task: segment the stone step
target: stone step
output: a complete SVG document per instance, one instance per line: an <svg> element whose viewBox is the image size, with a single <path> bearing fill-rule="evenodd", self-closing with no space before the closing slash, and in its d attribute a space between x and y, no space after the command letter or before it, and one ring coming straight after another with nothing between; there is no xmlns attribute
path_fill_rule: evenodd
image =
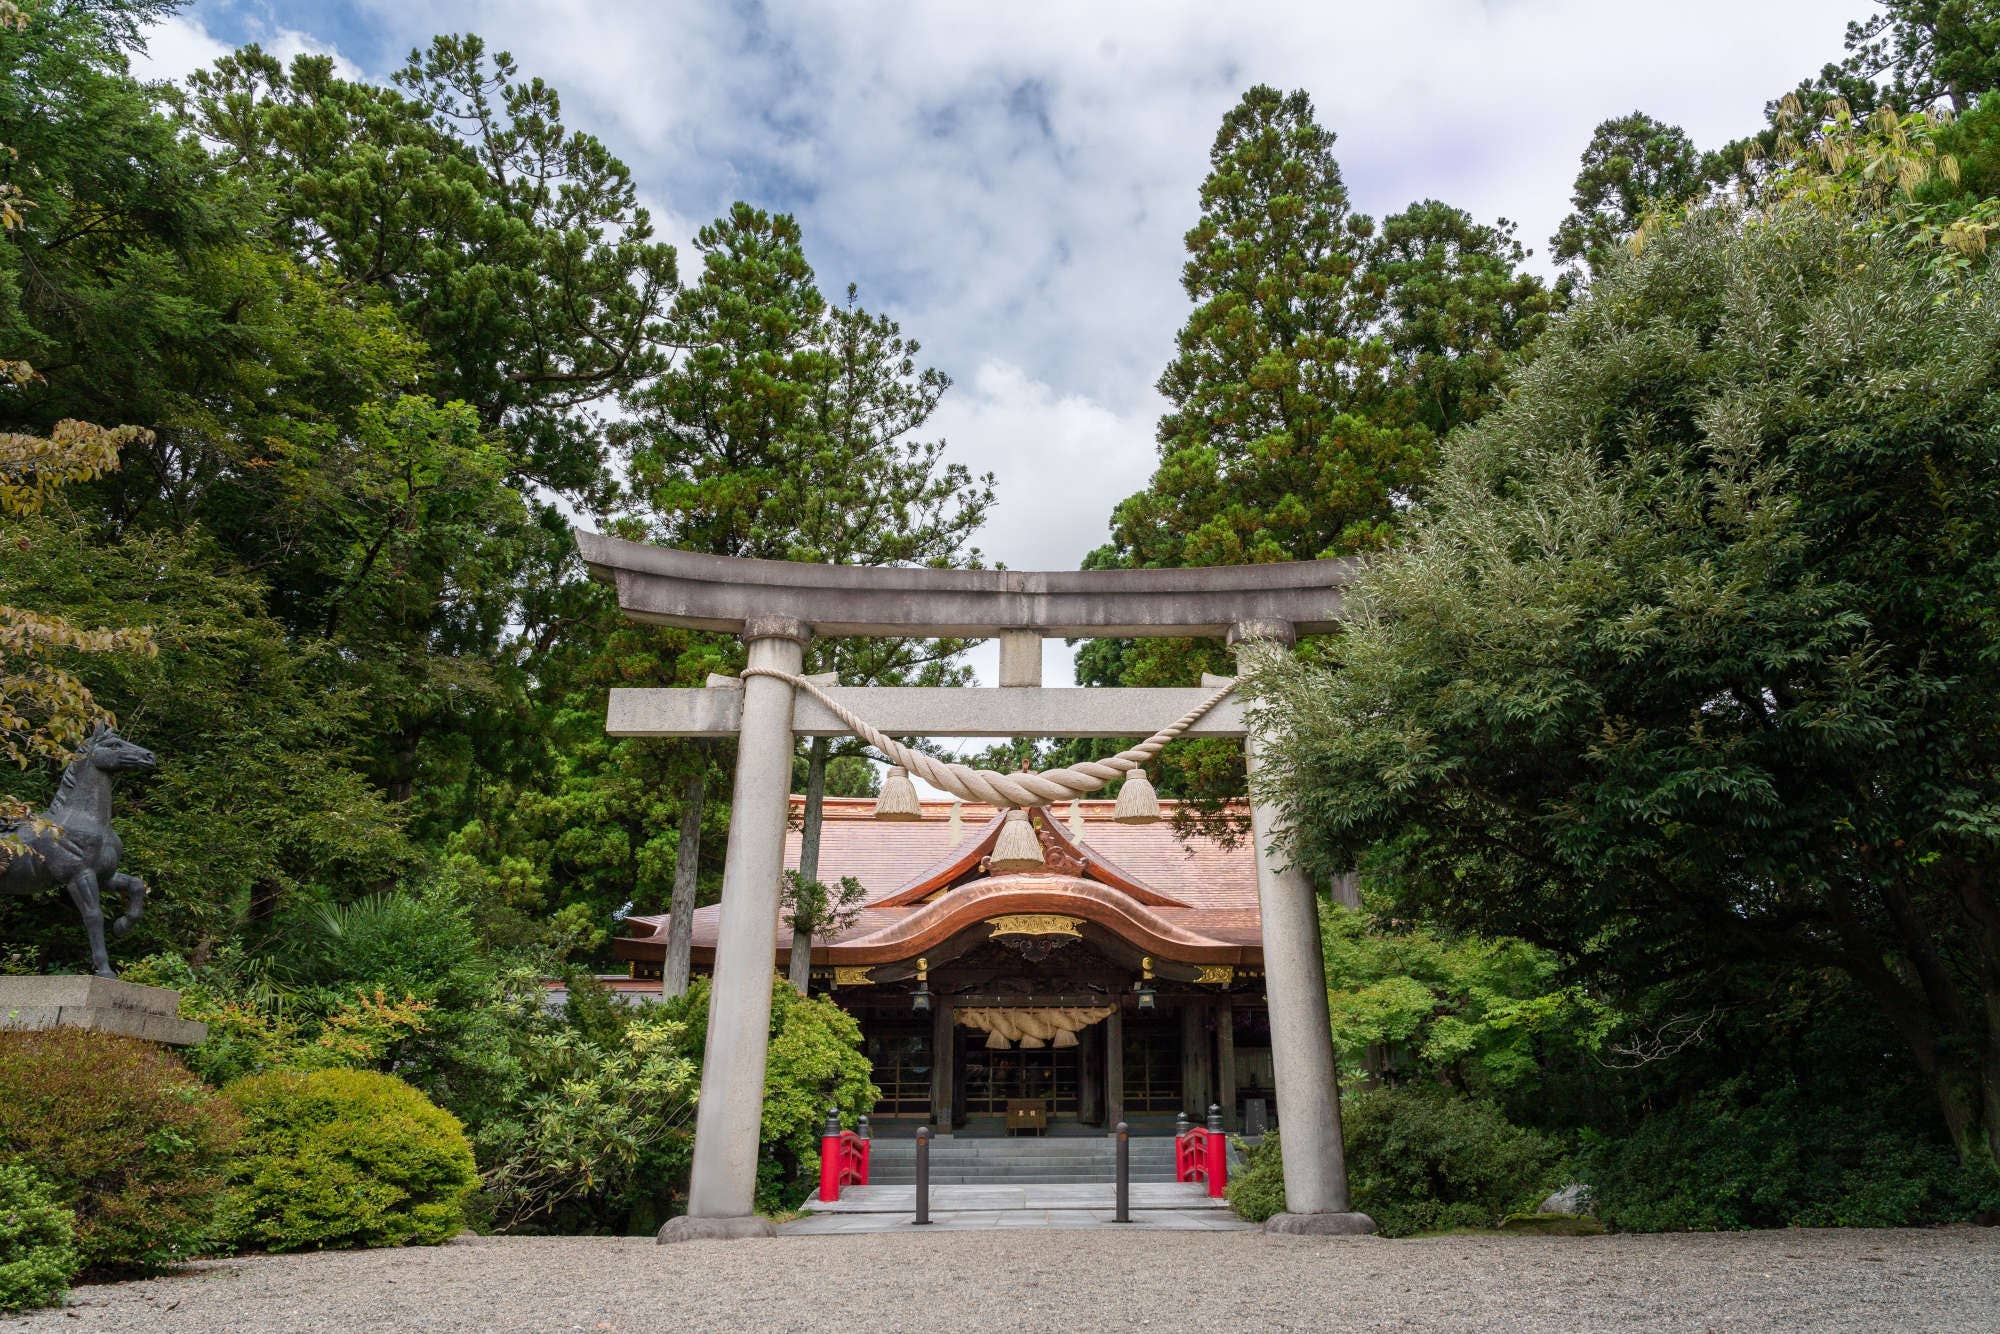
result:
<svg viewBox="0 0 2000 1334"><path fill-rule="evenodd" d="M972 1140L968 1141L932 1141L929 1151L933 1159L945 1156L1005 1160L1020 1157L1094 1158L1115 1156L1116 1146L1112 1141L1082 1140L1010 1141ZM1171 1157L1175 1151L1173 1140L1134 1140L1128 1148L1132 1157ZM871 1152L878 1158L892 1157L913 1159L915 1155L914 1141L878 1140L872 1142Z"/></svg>
<svg viewBox="0 0 2000 1334"><path fill-rule="evenodd" d="M929 1166L933 1177L946 1172L963 1175L1002 1175L1013 1173L1057 1174L1074 1173L1110 1176L1115 1170L1115 1163L1040 1161L1017 1163L939 1162L934 1160ZM878 1175L892 1172L907 1176L914 1174L914 1162L873 1160L870 1173ZM1162 1160L1151 1162L1134 1162L1129 1165L1132 1172L1172 1173L1176 1167L1172 1161Z"/></svg>
<svg viewBox="0 0 2000 1334"><path fill-rule="evenodd" d="M1049 1175L948 1177L933 1177L932 1186L937 1187L949 1185L1035 1186L1044 1185L1088 1185L1100 1187L1107 1191L1115 1190L1115 1178L1108 1176L1088 1176L1080 1174ZM1173 1184L1177 1179L1170 1174L1134 1174L1129 1180L1134 1184ZM913 1177L870 1176L870 1185L910 1187L915 1185Z"/></svg>

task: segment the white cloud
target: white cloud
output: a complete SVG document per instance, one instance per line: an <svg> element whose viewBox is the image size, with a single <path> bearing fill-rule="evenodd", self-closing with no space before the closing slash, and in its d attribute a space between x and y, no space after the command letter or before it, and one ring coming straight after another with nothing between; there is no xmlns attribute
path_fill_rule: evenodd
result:
<svg viewBox="0 0 2000 1334"><path fill-rule="evenodd" d="M357 81L366 77L365 72L331 45L321 41L309 33L290 28L273 27L258 39L261 46L272 55L287 65L298 55L324 55L332 57L336 74L343 79Z"/></svg>
<svg viewBox="0 0 2000 1334"><path fill-rule="evenodd" d="M1086 553L1107 540L1110 503L1143 486L1153 464L1153 403L1122 415L1082 394L1060 392L1008 362L989 361L946 394L926 433L946 438L950 457L979 473L994 473L998 500L980 542L988 560L1019 569L1074 569Z"/></svg>
<svg viewBox="0 0 2000 1334"><path fill-rule="evenodd" d="M148 28L145 34L146 50L134 54L131 62L134 75L148 81L177 81L195 70L208 66L232 48L212 37L198 21L184 14L174 14Z"/></svg>
<svg viewBox="0 0 2000 1334"><path fill-rule="evenodd" d="M234 50L236 45L216 38L196 15L179 12L149 26L144 33L146 49L132 58L134 74L151 81L179 81ZM359 66L345 57L331 44L306 31L267 23L255 24L245 41L255 41L266 51L287 64L299 54L331 55L338 76L354 81L368 76Z"/></svg>
<svg viewBox="0 0 2000 1334"><path fill-rule="evenodd" d="M1157 379L1188 306L1177 279L1218 119L1252 82L1307 88L1332 128L1357 208L1379 215L1428 196L1520 222L1522 240L1540 249L1566 208L1577 156L1597 121L1638 108L1679 124L1710 147L1758 125L1762 103L1839 53L1844 19L1868 8L1864 0L1769 0L1756 4L1685 0L1668 12L1582 0L1404 0L1400 4L1147 2L972 4L841 0L687 1L614 0L360 0L378 50L408 49L438 32L475 31L562 90L568 121L596 132L629 161L666 234L682 238L737 198L797 212L825 291L859 281L864 303L891 313L958 382L939 414L956 454L1000 472L1001 504L982 544L1015 567L1061 568L1103 539L1109 508L1148 479ZM275 0L279 30L313 31L316 12L306 0Z"/></svg>

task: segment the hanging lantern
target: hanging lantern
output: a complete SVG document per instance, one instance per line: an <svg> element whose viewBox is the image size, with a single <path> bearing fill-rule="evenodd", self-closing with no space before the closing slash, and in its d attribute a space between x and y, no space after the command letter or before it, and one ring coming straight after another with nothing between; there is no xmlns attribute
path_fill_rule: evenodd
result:
<svg viewBox="0 0 2000 1334"><path fill-rule="evenodd" d="M889 821L916 821L922 819L922 807L914 786L903 767L891 766L883 782L875 804L874 819Z"/></svg>
<svg viewBox="0 0 2000 1334"><path fill-rule="evenodd" d="M1075 800L1071 804L1068 822L1068 831L1072 841L1081 842L1085 834L1085 825L1083 809L1081 800Z"/></svg>
<svg viewBox="0 0 2000 1334"><path fill-rule="evenodd" d="M913 1011L920 1014L929 1012L932 1007L931 995L927 984L927 958L920 957L918 961L917 986L912 996Z"/></svg>
<svg viewBox="0 0 2000 1334"><path fill-rule="evenodd" d="M1006 815L988 863L991 872L1000 873L1040 871L1044 866L1043 850L1033 831L1025 811L1013 809Z"/></svg>
<svg viewBox="0 0 2000 1334"><path fill-rule="evenodd" d="M1148 956L1142 959L1142 978L1135 986L1137 1001L1137 1009L1142 1012L1153 1012L1156 1007L1156 995L1153 985L1152 959Z"/></svg>
<svg viewBox="0 0 2000 1334"><path fill-rule="evenodd" d="M1144 769L1133 769L1125 780L1118 793L1113 819L1122 824L1144 824L1158 822L1161 818L1157 794Z"/></svg>

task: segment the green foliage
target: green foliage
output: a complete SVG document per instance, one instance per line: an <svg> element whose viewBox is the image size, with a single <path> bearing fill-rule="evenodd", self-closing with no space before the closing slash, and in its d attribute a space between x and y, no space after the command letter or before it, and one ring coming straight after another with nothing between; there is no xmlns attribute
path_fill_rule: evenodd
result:
<svg viewBox="0 0 2000 1334"><path fill-rule="evenodd" d="M1429 1083L1361 1091L1344 1098L1342 1113L1352 1207L1373 1217L1384 1236L1403 1236L1458 1227L1491 1227L1510 1214L1530 1211L1561 1180L1561 1152L1553 1142L1537 1132L1511 1124L1495 1106Z"/></svg>
<svg viewBox="0 0 2000 1334"><path fill-rule="evenodd" d="M1599 123L1583 153L1572 196L1573 212L1564 218L1550 242L1554 259L1576 265L1580 260L1592 274L1602 273L1618 253L1618 243L1638 230L1650 211L1679 208L1700 196L1706 187L1703 158L1683 130L1637 111Z"/></svg>
<svg viewBox="0 0 2000 1334"><path fill-rule="evenodd" d="M1539 279L1522 269L1528 254L1515 238L1515 225L1503 219L1493 226L1478 223L1465 211L1427 199L1385 219L1367 251L1368 273L1380 287L1381 331L1395 361L1394 377L1416 418L1438 438L1478 418L1500 402L1503 379L1513 361L1545 329L1552 298Z"/></svg>
<svg viewBox="0 0 2000 1334"><path fill-rule="evenodd" d="M97 658L91 672L94 695L169 762L142 784L120 785L118 826L130 849L128 864L154 891L135 941L192 950L243 923L264 920L286 898L330 893L335 885L351 893L392 882L414 857L396 811L368 781L348 739L367 701L336 681L327 656L295 646L263 608L263 589L201 534L135 533L115 543L103 543L75 516L57 512L9 531L28 545L0 567L0 601L71 608L87 624L151 624L158 656L119 655ZM39 898L0 900L0 933L41 943L52 962L72 958L79 944L69 906ZM22 796L47 792L43 772L5 779Z"/></svg>
<svg viewBox="0 0 2000 1334"><path fill-rule="evenodd" d="M1195 304L1159 386L1171 406L1159 425L1161 465L1148 490L1123 501L1113 516L1116 563L1140 567L1239 564L1346 553L1380 546L1388 528L1392 494L1415 486L1427 461L1428 435L1372 410L1383 389L1388 351L1367 333L1369 282L1362 265L1372 222L1351 212L1329 131L1317 123L1309 97L1258 86L1224 116L1201 191L1202 216L1187 235L1183 286Z"/></svg>
<svg viewBox="0 0 2000 1334"><path fill-rule="evenodd" d="M124 970L124 980L178 991L180 1017L207 1025L208 1036L183 1054L187 1066L211 1085L220 1086L239 1078L277 1068L295 1069L366 1068L385 1064L430 1022L431 1004L406 995L394 1000L383 988L300 992L273 981L267 969L250 967L234 957L196 970L177 955L153 955Z"/></svg>
<svg viewBox="0 0 2000 1334"><path fill-rule="evenodd" d="M85 1268L114 1272L158 1272L206 1252L219 1240L217 1215L226 1193L225 1171L241 1131L237 1113L159 1048L134 1040L63 1027L50 1031L0 1033L0 1161L14 1161L34 1171L75 1218L75 1253Z"/></svg>
<svg viewBox="0 0 2000 1334"><path fill-rule="evenodd" d="M1966 111L1979 95L2000 85L2000 16L1986 0L1878 0L1876 14L1847 23L1844 42L1847 54L1841 61L1828 63L1816 78L1801 84L1797 93L1814 106L1838 96L1865 113L1880 104L1915 111L1943 101L1958 112Z"/></svg>
<svg viewBox="0 0 2000 1334"><path fill-rule="evenodd" d="M1383 1235L1394 1237L1461 1227L1492 1227L1507 1215L1532 1210L1561 1177L1561 1155L1555 1143L1538 1132L1511 1124L1496 1106L1427 1082L1348 1093L1341 1101L1348 1178L1353 1208L1372 1217ZM1246 1160L1229 1182L1226 1196L1233 1210L1250 1221L1261 1222L1285 1209L1281 1140L1275 1132L1256 1145L1241 1144Z"/></svg>
<svg viewBox="0 0 2000 1334"><path fill-rule="evenodd" d="M244 1145L231 1169L233 1229L238 1243L273 1251L443 1243L463 1227L466 1201L478 1181L473 1154L459 1121L398 1079L376 1072L329 1070L305 1074L278 1071L237 1081L223 1092L243 1115Z"/></svg>
<svg viewBox="0 0 2000 1334"><path fill-rule="evenodd" d="M767 1062L758 1173L757 1208L764 1213L794 1207L817 1179L819 1138L828 1106L837 1107L846 1121L870 1111L881 1091L872 1083L872 1066L865 1053L858 1021L830 999L802 997L780 978L773 982L771 1038ZM697 981L688 993L685 1023L696 1051L706 1030L709 990L705 981Z"/></svg>
<svg viewBox="0 0 2000 1334"><path fill-rule="evenodd" d="M187 116L220 149L220 164L254 190L266 228L331 281L368 286L432 352L425 390L440 400L463 399L489 430L505 426L517 444L513 467L548 486L588 496L604 485L602 460L576 408L638 381L662 361L649 327L663 311L677 281L673 247L657 242L627 168L592 135L565 126L558 92L540 79L523 79L508 53L489 53L477 36L441 36L411 57L390 88L340 79L329 56L301 55L288 65L251 45L194 76Z"/></svg>
<svg viewBox="0 0 2000 1334"><path fill-rule="evenodd" d="M1261 1223L1286 1210L1280 1139L1278 1131L1266 1133L1259 1143L1236 1142L1244 1158L1241 1167L1233 1170L1226 1188L1226 1198L1232 1210L1248 1221Z"/></svg>
<svg viewBox="0 0 2000 1334"><path fill-rule="evenodd" d="M539 996L524 994L513 1002L507 1029L526 1080L520 1094L478 1129L478 1149L484 1162L485 1208L497 1229L648 1234L675 1212L684 1195L692 1148L692 1121L702 1034L689 1028L687 997L630 1010L618 1005L600 984L581 974L570 977L567 1014L551 1015Z"/></svg>
<svg viewBox="0 0 2000 1334"><path fill-rule="evenodd" d="M2000 503L1989 482L2000 448L2000 282L1989 271L1938 275L1840 209L1796 204L1748 222L1725 209L1696 214L1605 274L1521 373L1509 403L1454 439L1397 556L1374 565L1349 596L1349 632L1269 679L1263 716L1287 733L1270 790L1286 804L1305 861L1328 874L1386 847L1399 873L1398 911L1551 949L1616 997L1766 959L1841 970L1863 987L1927 1078L1963 1155L1990 1158L2000 1133L1982 1112L1986 1077L1970 1057L1995 1041L1978 977L1994 967L2000 700Z"/></svg>
<svg viewBox="0 0 2000 1334"><path fill-rule="evenodd" d="M1112 515L1112 540L1085 558L1087 568L1203 566L1314 558L1374 550L1393 540L1397 508L1423 487L1439 435L1496 403L1504 366L1542 327L1548 294L1518 267L1525 257L1506 222L1490 228L1437 201L1418 202L1381 225L1351 211L1330 131L1317 122L1309 96L1258 86L1224 116L1201 190L1201 216L1187 235L1182 284L1194 305L1158 387L1170 404L1158 427L1160 463L1146 489L1122 501ZM1212 639L1086 642L1076 662L1079 684L1139 686L1195 685L1203 672L1231 672L1223 647ZM1240 746L1192 741L1168 750L1154 775L1163 794L1201 799L1209 805L1185 808L1191 819L1213 821L1215 800L1244 790ZM1064 759L1111 752L1120 742L1065 746Z"/></svg>
<svg viewBox="0 0 2000 1334"><path fill-rule="evenodd" d="M0 1313L60 1304L82 1263L74 1247L75 1217L59 1202L56 1192L22 1163L0 1160Z"/></svg>
<svg viewBox="0 0 2000 1334"><path fill-rule="evenodd" d="M1653 1113L1624 1138L1592 1137L1585 1150L1586 1170L1602 1218L1621 1231L1720 1230L1769 1227L1909 1227L1961 1220L2000 1208L2000 1176L1963 1166L1948 1142L1911 1134L1911 1108L1900 1099L1867 1092L1831 1103L1795 1086L1764 1091L1732 1079L1704 1089L1684 1103Z"/></svg>
<svg viewBox="0 0 2000 1334"><path fill-rule="evenodd" d="M1516 1099L1535 1096L1548 1067L1597 1049L1617 1018L1576 985L1562 985L1557 957L1522 940L1448 936L1423 928L1397 927L1357 912L1322 913L1322 931L1335 1050L1352 1062L1366 1054L1381 1064L1375 1074L1386 1078L1441 1077L1456 1085Z"/></svg>

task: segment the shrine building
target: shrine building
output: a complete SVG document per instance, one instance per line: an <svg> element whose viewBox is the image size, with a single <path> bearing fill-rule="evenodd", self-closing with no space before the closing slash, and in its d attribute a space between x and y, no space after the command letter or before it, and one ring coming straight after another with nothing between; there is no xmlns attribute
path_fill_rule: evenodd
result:
<svg viewBox="0 0 2000 1334"><path fill-rule="evenodd" d="M1001 1134L1009 1127L1094 1135L1124 1119L1136 1133L1165 1132L1181 1111L1197 1117L1218 1103L1231 1130L1275 1122L1271 1030L1265 999L1256 855L1248 836L1231 845L1204 834L1177 835L1171 801L1162 802L1164 821L1120 823L1112 800L1083 800L1027 810L1028 842L1016 814L1012 840L1001 839L1009 812L980 804L925 800L901 819L877 819L872 799L826 798L817 878L830 885L852 875L867 893L851 926L813 942L812 992L829 996L858 1019L881 1096L871 1116L878 1135L912 1134L921 1123L964 1135ZM615 948L641 987L662 975L669 918L635 915ZM722 908L711 904L694 913L691 963L698 974L713 967ZM780 976L789 969L793 933L787 921L772 921L772 964ZM799 865L803 798L793 795L784 865Z"/></svg>

